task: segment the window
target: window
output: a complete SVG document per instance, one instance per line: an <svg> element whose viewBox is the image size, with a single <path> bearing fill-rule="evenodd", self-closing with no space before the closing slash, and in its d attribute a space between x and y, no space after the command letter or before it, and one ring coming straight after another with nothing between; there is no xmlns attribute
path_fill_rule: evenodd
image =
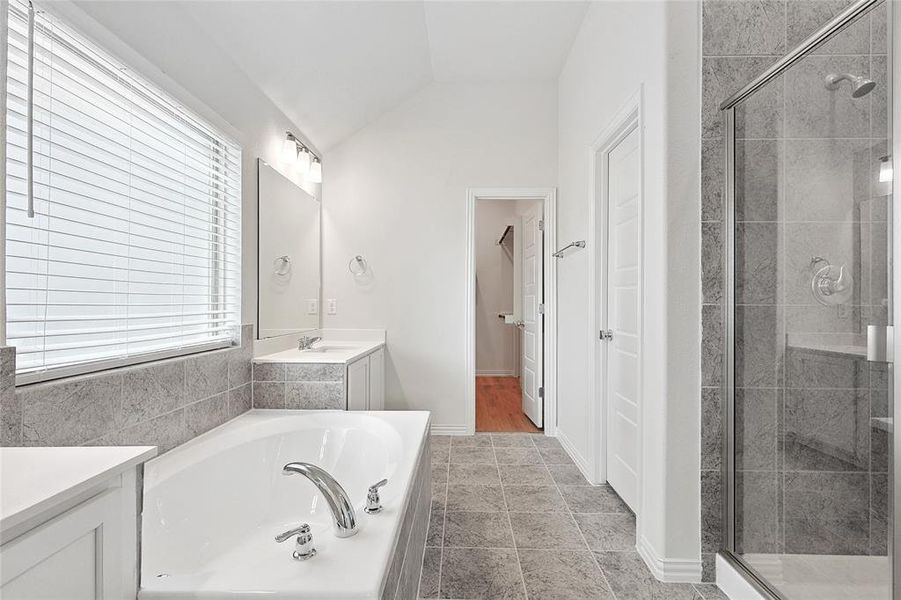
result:
<svg viewBox="0 0 901 600"><path fill-rule="evenodd" d="M32 183L29 187L29 3L10 0L8 35L6 265L8 343L17 348L17 381L23 383L231 345L239 336L240 306L240 148L57 18L35 6L33 33L32 106Z"/></svg>

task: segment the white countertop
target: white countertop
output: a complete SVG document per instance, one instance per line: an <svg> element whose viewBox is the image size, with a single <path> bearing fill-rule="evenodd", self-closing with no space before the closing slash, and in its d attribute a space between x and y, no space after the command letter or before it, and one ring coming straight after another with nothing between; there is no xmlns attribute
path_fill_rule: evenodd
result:
<svg viewBox="0 0 901 600"><path fill-rule="evenodd" d="M255 357L252 362L316 363L347 364L375 351L384 346L384 341L379 340L361 341L340 341L325 340L315 343L312 349L301 351L295 348Z"/></svg>
<svg viewBox="0 0 901 600"><path fill-rule="evenodd" d="M158 452L154 446L123 446L119 447L16 447L0 448L0 533L40 514L44 511L152 458Z"/></svg>

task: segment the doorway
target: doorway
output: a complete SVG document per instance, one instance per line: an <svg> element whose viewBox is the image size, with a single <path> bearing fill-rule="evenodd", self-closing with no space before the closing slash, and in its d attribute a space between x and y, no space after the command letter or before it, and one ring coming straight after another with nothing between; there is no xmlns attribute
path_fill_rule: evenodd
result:
<svg viewBox="0 0 901 600"><path fill-rule="evenodd" d="M549 432L555 425L556 407L553 394L554 336L553 266L548 259L554 241L552 232L554 204L553 190L470 190L468 203L467 320L468 343L467 368L471 393L467 399L472 432Z"/></svg>
<svg viewBox="0 0 901 600"><path fill-rule="evenodd" d="M594 404L600 407L599 418L592 421L599 441L596 454L598 482L606 481L636 514L640 496L642 313L642 157L639 94L633 99L592 147L591 155L594 197L592 204L594 246L592 267L594 300L593 391Z"/></svg>

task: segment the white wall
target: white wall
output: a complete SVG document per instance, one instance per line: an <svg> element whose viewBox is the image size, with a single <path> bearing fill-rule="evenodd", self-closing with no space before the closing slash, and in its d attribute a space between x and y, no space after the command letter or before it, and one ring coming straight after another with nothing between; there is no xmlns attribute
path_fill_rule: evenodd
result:
<svg viewBox="0 0 901 600"><path fill-rule="evenodd" d="M476 375L506 375L511 376L516 374L518 346L517 342L518 330L514 325L505 323L497 314L514 312L514 236L519 235L517 222L516 201L491 200L476 202L475 244L476 248ZM503 247L497 243L507 225L514 226Z"/></svg>
<svg viewBox="0 0 901 600"><path fill-rule="evenodd" d="M558 81L559 126L558 235L561 242L588 238L590 145L631 97L643 87L644 203L645 274L644 279L642 389L643 414L642 465L644 480L639 508L638 543L658 559L683 561L700 576L699 497L700 295L699 168L699 8L696 2L624 1L592 3ZM596 339L585 325L589 320L588 258L592 248L572 254L559 262L558 431L588 465L597 460L602 439L589 439L589 349Z"/></svg>
<svg viewBox="0 0 901 600"><path fill-rule="evenodd" d="M466 390L464 321L465 301L465 208L467 187L554 187L556 180L556 86L432 84L326 154L328 172L323 185L324 298L338 299L338 315L324 317L325 327L385 327L388 333L387 408L431 409L434 424L464 427ZM356 287L346 265L355 253L368 259L376 281L366 289Z"/></svg>
<svg viewBox="0 0 901 600"><path fill-rule="evenodd" d="M293 131L304 144L315 149L303 135L302 124L292 123L247 77L219 47L221 41L207 37L183 8L174 2L150 0L144 2L99 1L53 2L52 8L81 30L191 109L222 129L242 146L242 192L243 196L242 235L242 322L256 322L257 309L257 158L261 158L306 189L312 195L319 197L319 185L304 182L298 172L281 162L280 151L287 129Z"/></svg>

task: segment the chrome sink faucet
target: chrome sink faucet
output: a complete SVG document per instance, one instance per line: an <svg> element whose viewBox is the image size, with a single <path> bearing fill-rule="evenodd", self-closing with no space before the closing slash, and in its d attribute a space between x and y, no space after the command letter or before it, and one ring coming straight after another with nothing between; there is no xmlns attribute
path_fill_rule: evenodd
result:
<svg viewBox="0 0 901 600"><path fill-rule="evenodd" d="M355 535L358 531L355 512L347 494L340 484L325 470L313 464L301 462L293 462L285 465L282 470L283 475L301 474L314 484L325 499L332 515L335 535L340 538L346 538Z"/></svg>
<svg viewBox="0 0 901 600"><path fill-rule="evenodd" d="M302 351L311 349L313 344L321 340L320 336L312 337L304 336L299 339L298 344L298 349Z"/></svg>

